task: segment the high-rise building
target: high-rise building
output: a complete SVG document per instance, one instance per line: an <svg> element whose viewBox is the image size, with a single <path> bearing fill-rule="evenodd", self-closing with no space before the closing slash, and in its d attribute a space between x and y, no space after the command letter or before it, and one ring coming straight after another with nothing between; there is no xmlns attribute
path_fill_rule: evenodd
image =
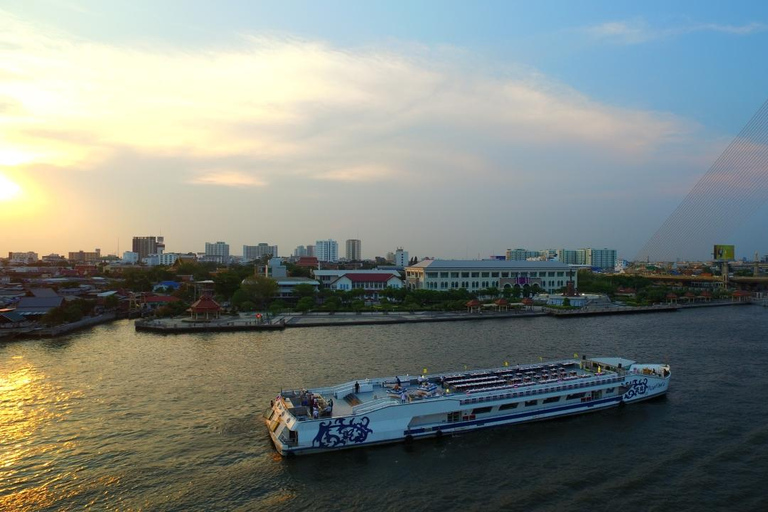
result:
<svg viewBox="0 0 768 512"><path fill-rule="evenodd" d="M143 259L151 254L162 254L165 248L164 237L160 236L142 236L140 237L133 237L132 246L132 252L135 252L139 254L139 260Z"/></svg>
<svg viewBox="0 0 768 512"><path fill-rule="evenodd" d="M347 239L346 242L346 256L347 260L352 261L358 261L362 260L361 249L361 240L355 239Z"/></svg>
<svg viewBox="0 0 768 512"><path fill-rule="evenodd" d="M586 264L598 268L605 270L612 270L616 267L617 255L616 250L610 249L595 249L590 248L585 249L586 255Z"/></svg>
<svg viewBox="0 0 768 512"><path fill-rule="evenodd" d="M278 257L278 246L276 245L272 246L266 243L259 243L258 245L254 246L243 245L243 261L245 262L259 260L265 256Z"/></svg>
<svg viewBox="0 0 768 512"><path fill-rule="evenodd" d="M563 249L559 249L557 252L557 258L559 262L567 264L580 265L587 265L586 256L586 249L570 250Z"/></svg>
<svg viewBox="0 0 768 512"><path fill-rule="evenodd" d="M322 262L338 262L338 244L335 240L329 239L327 240L317 240L315 246L315 254L318 260Z"/></svg>
<svg viewBox="0 0 768 512"><path fill-rule="evenodd" d="M314 257L316 256L315 251L315 245L307 245L306 248L306 256L309 257Z"/></svg>
<svg viewBox="0 0 768 512"><path fill-rule="evenodd" d="M307 256L307 249L305 246L301 245L296 247L292 255L296 258L304 257Z"/></svg>
<svg viewBox="0 0 768 512"><path fill-rule="evenodd" d="M395 267L400 267L404 268L409 265L409 255L408 251L405 251L402 247L398 247L394 255L394 263Z"/></svg>
<svg viewBox="0 0 768 512"><path fill-rule="evenodd" d="M207 261L213 261L219 263L229 263L229 246L226 242L218 241L214 243L205 242L205 254L204 259Z"/></svg>

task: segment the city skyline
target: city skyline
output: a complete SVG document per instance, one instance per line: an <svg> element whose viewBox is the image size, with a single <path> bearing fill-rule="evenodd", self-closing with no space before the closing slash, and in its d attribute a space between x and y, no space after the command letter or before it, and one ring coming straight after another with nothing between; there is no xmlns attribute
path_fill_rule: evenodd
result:
<svg viewBox="0 0 768 512"><path fill-rule="evenodd" d="M723 7L716 2L634 5L596 2L584 7L556 1L543 6L491 2L477 7L459 2L421 2L415 5L286 2L278 5L230 1L219 5L139 2L51 1L0 4L0 176L0 206L6 225L0 238L0 252L35 251L42 255L100 248L103 255L129 250L133 235L166 235L169 252L202 252L206 241L225 240L233 249L267 240L286 253L320 239L363 239L366 259L405 246L412 255L462 259L502 254L509 248L611 247L624 259L633 259L766 99L768 70L756 65L768 47L768 7L756 2ZM728 238L710 243L736 244L737 257L768 253L768 212L764 205Z"/></svg>

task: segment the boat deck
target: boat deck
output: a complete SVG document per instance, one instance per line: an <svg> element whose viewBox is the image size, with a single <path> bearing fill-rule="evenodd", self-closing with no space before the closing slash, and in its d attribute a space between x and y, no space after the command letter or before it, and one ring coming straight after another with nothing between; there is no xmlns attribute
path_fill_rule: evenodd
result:
<svg viewBox="0 0 768 512"><path fill-rule="evenodd" d="M414 377L409 375L347 382L337 386L284 392L282 396L292 413L300 420L312 420L314 407L318 408L318 420L361 414L384 406L459 395L463 400L493 392L538 392L545 388L578 383L591 377L615 376L623 372L621 364L617 367L610 365L609 361L570 359L539 364L508 366L494 369L447 373Z"/></svg>

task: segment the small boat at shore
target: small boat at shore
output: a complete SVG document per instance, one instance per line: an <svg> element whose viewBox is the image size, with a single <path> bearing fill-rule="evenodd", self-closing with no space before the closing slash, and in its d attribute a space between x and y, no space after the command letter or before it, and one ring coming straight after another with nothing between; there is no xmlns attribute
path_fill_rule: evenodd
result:
<svg viewBox="0 0 768 512"><path fill-rule="evenodd" d="M667 392L671 376L669 364L644 364L618 357L562 360L481 370L424 375L418 377L400 376L352 381L329 387L283 391L272 401L266 415L266 425L277 451L283 455L300 455L447 435L497 426L550 419L596 411L661 396Z"/></svg>

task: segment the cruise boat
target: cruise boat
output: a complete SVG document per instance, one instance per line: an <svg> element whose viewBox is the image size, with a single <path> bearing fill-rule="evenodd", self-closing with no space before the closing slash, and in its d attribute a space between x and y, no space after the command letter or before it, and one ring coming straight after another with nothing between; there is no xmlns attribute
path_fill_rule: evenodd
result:
<svg viewBox="0 0 768 512"><path fill-rule="evenodd" d="M584 357L525 365L506 366L490 369L415 376L410 375L352 381L330 387L281 391L265 414L268 430L278 452L283 455L307 454L454 434L490 427L542 420L596 411L661 396L667 392L671 376L669 364L644 364L618 357L589 358Z"/></svg>

